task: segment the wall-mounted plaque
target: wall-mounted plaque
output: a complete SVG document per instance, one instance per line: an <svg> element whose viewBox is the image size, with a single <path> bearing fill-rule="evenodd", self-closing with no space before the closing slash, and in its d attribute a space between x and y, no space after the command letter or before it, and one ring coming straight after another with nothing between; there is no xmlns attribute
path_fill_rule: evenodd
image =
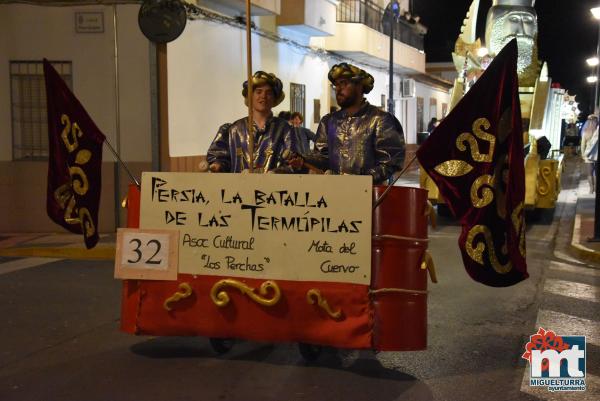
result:
<svg viewBox="0 0 600 401"><path fill-rule="evenodd" d="M78 33L104 33L104 12L75 12L75 31Z"/></svg>

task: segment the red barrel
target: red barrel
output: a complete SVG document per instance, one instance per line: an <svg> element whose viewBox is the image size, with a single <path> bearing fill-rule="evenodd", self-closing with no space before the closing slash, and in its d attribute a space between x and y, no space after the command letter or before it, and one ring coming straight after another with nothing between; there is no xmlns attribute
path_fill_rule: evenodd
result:
<svg viewBox="0 0 600 401"><path fill-rule="evenodd" d="M140 216L140 188L135 184L129 184L128 188L127 203L127 228L139 228Z"/></svg>
<svg viewBox="0 0 600 401"><path fill-rule="evenodd" d="M418 350L425 349L427 344L427 270L420 267L427 248L427 191L419 188L403 187L392 187L384 200L373 212L372 263L371 291L375 317L373 333L373 345L376 350L399 351ZM373 191L374 199L378 199L387 187L383 186L375 186Z"/></svg>

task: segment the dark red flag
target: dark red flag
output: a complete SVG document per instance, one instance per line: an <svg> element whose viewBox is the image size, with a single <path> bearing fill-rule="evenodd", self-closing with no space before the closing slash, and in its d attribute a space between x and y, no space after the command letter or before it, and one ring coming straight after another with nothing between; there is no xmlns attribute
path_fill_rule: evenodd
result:
<svg viewBox="0 0 600 401"><path fill-rule="evenodd" d="M49 147L49 161L47 191L47 214L53 221L74 233L83 234L86 247L89 249L95 246L98 241L98 214L101 186L102 147L105 137L92 120L81 104L49 62L44 58L44 70L47 100Z"/></svg>
<svg viewBox="0 0 600 401"><path fill-rule="evenodd" d="M449 208L462 225L462 232L459 238L459 245L467 272L473 279L486 285L500 287L512 285L528 278L525 255L524 188L524 159L520 104L518 94L518 81L516 69L517 55L517 45L514 39L504 47L481 77L417 151L418 160L437 185Z"/></svg>

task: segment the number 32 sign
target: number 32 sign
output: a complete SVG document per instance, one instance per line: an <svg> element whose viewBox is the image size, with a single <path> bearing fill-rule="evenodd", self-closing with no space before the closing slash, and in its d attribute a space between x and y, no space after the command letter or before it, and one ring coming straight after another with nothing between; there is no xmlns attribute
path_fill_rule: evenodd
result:
<svg viewBox="0 0 600 401"><path fill-rule="evenodd" d="M115 278L124 279L167 280L176 280L178 271L178 244L179 232L175 230L160 230L126 229L120 228L117 232L115 267Z"/></svg>

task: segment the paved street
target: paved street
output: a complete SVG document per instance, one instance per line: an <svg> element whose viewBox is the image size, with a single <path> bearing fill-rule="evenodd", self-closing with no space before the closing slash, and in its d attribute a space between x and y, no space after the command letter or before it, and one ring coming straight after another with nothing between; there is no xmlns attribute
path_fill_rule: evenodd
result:
<svg viewBox="0 0 600 401"><path fill-rule="evenodd" d="M302 360L295 344L269 344L239 341L230 353L217 357L205 338L168 338L136 337L119 332L120 282L113 279L113 262L24 257L0 257L0 311L5 318L0 335L0 400L116 400L262 400L518 400L557 399L598 400L600 395L600 315L598 306L600 269L574 260L566 251L575 210L579 175L567 175L554 222L548 225L530 225L527 238L530 279L510 288L489 288L472 281L464 271L456 243L460 227L446 218L432 233L430 249L436 263L439 284L430 284L428 350L420 352L386 352L326 350L317 363L309 364ZM526 342L541 326L561 334L587 336L587 391L583 393L550 394L545 388L531 389L528 384L529 366L521 357Z"/></svg>

